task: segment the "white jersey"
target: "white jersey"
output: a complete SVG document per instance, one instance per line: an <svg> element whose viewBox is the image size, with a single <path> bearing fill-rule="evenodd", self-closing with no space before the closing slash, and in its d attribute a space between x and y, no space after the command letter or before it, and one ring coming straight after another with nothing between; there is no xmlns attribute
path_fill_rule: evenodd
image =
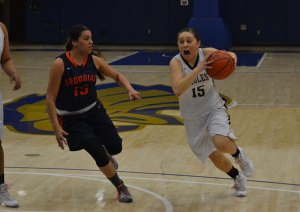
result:
<svg viewBox="0 0 300 212"><path fill-rule="evenodd" d="M220 96L211 77L209 77L205 70L202 70L196 78L192 84L184 93L179 96L179 104L181 115L184 119L189 120L193 119L198 118L206 114L213 109L216 108L222 107L225 103ZM192 71L192 67L182 58L180 54L178 54L174 57L180 61L182 65L183 75L186 76ZM203 49L199 48L199 57L198 62L195 66L199 64L204 59L204 55L202 50Z"/></svg>

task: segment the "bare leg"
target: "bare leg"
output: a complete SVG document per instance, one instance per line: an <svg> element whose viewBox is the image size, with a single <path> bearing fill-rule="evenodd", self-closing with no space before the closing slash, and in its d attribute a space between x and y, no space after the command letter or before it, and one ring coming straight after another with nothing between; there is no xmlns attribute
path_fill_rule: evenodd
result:
<svg viewBox="0 0 300 212"><path fill-rule="evenodd" d="M238 163L240 166L242 171L245 176L250 177L252 174L254 168L252 162L247 158L245 152L241 149L243 148L238 148L233 140L232 140L228 137L220 135L216 135L212 137L213 142L216 148L220 151L224 153L228 153L232 155L238 154L236 153L239 152L238 156L235 157L236 163Z"/></svg>
<svg viewBox="0 0 300 212"><path fill-rule="evenodd" d="M233 185L234 191L234 195L239 197L243 197L247 195L247 192L245 186L246 179L244 175L238 172L239 171L235 168L233 166L231 162L221 151L217 150L216 151L212 153L209 157L216 167L218 168L230 176L234 179L234 187Z"/></svg>
<svg viewBox="0 0 300 212"><path fill-rule="evenodd" d="M217 149L217 151L213 152L209 157L216 167L218 168L233 178L235 183L233 187L234 189L234 195L239 197L243 197L247 195L247 192L245 186L246 179L244 175L237 170L233 165L231 161L224 154L224 153L228 153L232 155L236 153L237 151L237 147L234 141L232 140L228 137L220 135L214 135L212 139L214 144Z"/></svg>
<svg viewBox="0 0 300 212"><path fill-rule="evenodd" d="M115 167L113 165L110 161L109 162L106 166L102 167L99 167L100 171L108 178L109 178L113 177L116 173Z"/></svg>
<svg viewBox="0 0 300 212"><path fill-rule="evenodd" d="M210 154L209 157L212 162L213 162L216 167L226 173L227 173L231 170L233 166L231 162L221 151L217 150L216 151Z"/></svg>
<svg viewBox="0 0 300 212"><path fill-rule="evenodd" d="M212 137L212 140L216 148L220 151L224 153L228 153L232 155L232 154L236 153L237 149L235 142L228 137L221 135L216 135Z"/></svg>

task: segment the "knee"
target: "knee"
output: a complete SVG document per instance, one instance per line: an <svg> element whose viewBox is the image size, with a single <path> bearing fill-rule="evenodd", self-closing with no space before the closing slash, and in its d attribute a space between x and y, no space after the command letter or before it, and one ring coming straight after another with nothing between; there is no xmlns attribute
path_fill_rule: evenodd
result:
<svg viewBox="0 0 300 212"><path fill-rule="evenodd" d="M89 140L84 143L84 149L92 156L96 163L98 167L102 167L107 165L109 163L109 159L107 153L105 149L102 145L100 145L93 139L91 140Z"/></svg>
<svg viewBox="0 0 300 212"><path fill-rule="evenodd" d="M218 162L223 160L225 156L224 155L223 153L217 150L218 151L215 151L209 155L210 160L214 163L218 163Z"/></svg>
<svg viewBox="0 0 300 212"><path fill-rule="evenodd" d="M116 155L120 153L121 153L122 149L122 139L120 138L119 140L115 141L112 142L107 145L105 145L105 147L107 151L110 155Z"/></svg>
<svg viewBox="0 0 300 212"><path fill-rule="evenodd" d="M116 155L122 152L122 145L117 145L119 146L114 146L114 147L109 149L108 151L107 149L108 154L112 155Z"/></svg>
<svg viewBox="0 0 300 212"><path fill-rule="evenodd" d="M116 154L118 154L122 152L122 144L120 144L116 149Z"/></svg>
<svg viewBox="0 0 300 212"><path fill-rule="evenodd" d="M99 167L103 167L107 165L108 165L109 161L109 159L107 155L103 155L102 157L98 157L94 158L97 166Z"/></svg>
<svg viewBox="0 0 300 212"><path fill-rule="evenodd" d="M213 142L216 148L220 151L224 153L227 153L228 151L231 147L231 145L234 145L234 142L228 137L221 135L216 135L212 137Z"/></svg>

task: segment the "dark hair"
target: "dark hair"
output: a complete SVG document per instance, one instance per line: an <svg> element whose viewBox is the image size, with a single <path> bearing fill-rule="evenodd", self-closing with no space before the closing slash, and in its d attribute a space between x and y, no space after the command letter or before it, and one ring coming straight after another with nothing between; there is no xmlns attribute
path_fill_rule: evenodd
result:
<svg viewBox="0 0 300 212"><path fill-rule="evenodd" d="M72 41L78 41L79 37L81 36L82 32L86 30L90 30L87 26L80 24L79 25L75 25L69 30L67 35L68 35L67 41L65 45L66 52L67 51L69 51L73 49L73 46ZM91 53L91 54L99 57L104 58L99 48L97 48L94 44ZM102 81L106 78L99 72L97 72L97 75L100 80Z"/></svg>
<svg viewBox="0 0 300 212"><path fill-rule="evenodd" d="M79 38L82 32L86 30L91 30L86 26L81 24L79 25L74 25L68 32L67 37L67 41L65 45L66 52L67 51L71 51L69 50L73 49L73 46L72 41L78 41Z"/></svg>
<svg viewBox="0 0 300 212"><path fill-rule="evenodd" d="M184 32L189 32L193 34L197 41L200 41L200 37L198 33L195 29L188 27L181 29L177 34L177 40L179 36L179 35Z"/></svg>
<svg viewBox="0 0 300 212"><path fill-rule="evenodd" d="M101 58L104 58L99 48L93 44L92 51L91 49L91 54ZM102 81L106 79L105 78L100 72L97 72L97 74L98 78Z"/></svg>

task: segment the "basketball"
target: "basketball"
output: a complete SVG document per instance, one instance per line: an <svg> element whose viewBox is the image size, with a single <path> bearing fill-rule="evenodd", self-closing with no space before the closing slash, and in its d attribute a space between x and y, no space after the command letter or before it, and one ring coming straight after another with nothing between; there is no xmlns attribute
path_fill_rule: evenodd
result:
<svg viewBox="0 0 300 212"><path fill-rule="evenodd" d="M212 78L218 80L222 80L226 78L231 75L231 74L235 69L235 62L234 60L228 52L219 50L214 52L209 56L209 57L207 61L214 61L208 66L211 66L211 69L206 69L207 74Z"/></svg>

